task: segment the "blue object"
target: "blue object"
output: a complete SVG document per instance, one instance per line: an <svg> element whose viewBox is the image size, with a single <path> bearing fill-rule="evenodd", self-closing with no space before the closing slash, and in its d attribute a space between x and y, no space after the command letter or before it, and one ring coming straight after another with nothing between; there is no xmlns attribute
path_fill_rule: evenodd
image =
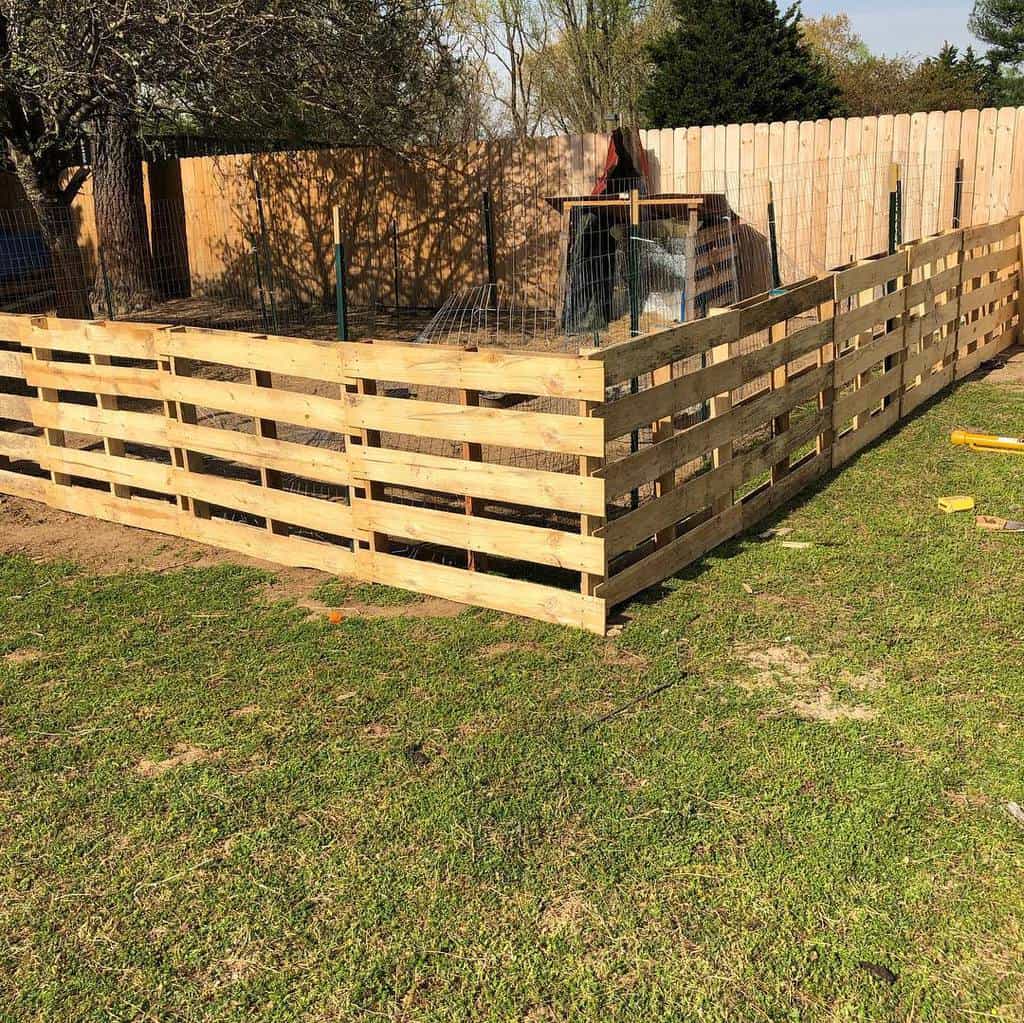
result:
<svg viewBox="0 0 1024 1023"><path fill-rule="evenodd" d="M51 260L45 241L37 231L18 233L0 228L0 282L7 283L49 268Z"/></svg>

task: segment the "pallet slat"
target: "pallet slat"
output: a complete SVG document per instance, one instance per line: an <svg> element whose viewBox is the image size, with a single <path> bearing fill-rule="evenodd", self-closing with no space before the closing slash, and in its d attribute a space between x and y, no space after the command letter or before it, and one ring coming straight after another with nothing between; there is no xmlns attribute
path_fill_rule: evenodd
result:
<svg viewBox="0 0 1024 1023"><path fill-rule="evenodd" d="M559 453L601 455L604 451L604 432L601 420L548 413L489 408L347 393L345 400L349 424L358 428L455 441L465 441Z"/></svg>
<svg viewBox="0 0 1024 1023"><path fill-rule="evenodd" d="M601 401L604 397L604 374L599 364L577 356L533 354L490 348L471 351L431 344L397 343L383 344L342 343L339 347L347 376L467 390L491 390L500 380L502 390L507 393Z"/></svg>
<svg viewBox="0 0 1024 1023"><path fill-rule="evenodd" d="M17 379L24 379L23 362L25 357L23 353L11 351L0 351L0 377L5 377Z"/></svg>
<svg viewBox="0 0 1024 1023"><path fill-rule="evenodd" d="M355 448L349 453L353 476L381 483L447 493L452 493L522 505L548 507L556 510L601 516L605 511L604 482L597 478L479 462L468 462L425 453L383 448Z"/></svg>

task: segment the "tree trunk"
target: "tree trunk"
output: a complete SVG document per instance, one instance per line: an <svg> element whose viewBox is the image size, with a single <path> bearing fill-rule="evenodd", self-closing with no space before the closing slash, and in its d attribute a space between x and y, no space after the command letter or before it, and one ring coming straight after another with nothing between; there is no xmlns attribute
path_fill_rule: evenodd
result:
<svg viewBox="0 0 1024 1023"><path fill-rule="evenodd" d="M95 293L98 304L106 308L108 300L117 316L151 306L155 299L154 275L143 186L142 163L137 140L137 127L134 117L126 112L111 109L99 120L97 127L93 168L93 197L99 247Z"/></svg>
<svg viewBox="0 0 1024 1023"><path fill-rule="evenodd" d="M35 213L43 239L49 249L56 298L55 311L58 316L79 319L92 319L92 312L83 258L78 243L77 214L61 187L61 171L56 161L43 159L36 163L10 147L17 176Z"/></svg>

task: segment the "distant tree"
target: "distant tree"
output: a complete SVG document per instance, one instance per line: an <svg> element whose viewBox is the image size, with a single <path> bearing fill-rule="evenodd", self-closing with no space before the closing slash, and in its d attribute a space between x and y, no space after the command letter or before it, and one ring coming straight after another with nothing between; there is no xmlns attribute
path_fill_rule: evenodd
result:
<svg viewBox="0 0 1024 1023"><path fill-rule="evenodd" d="M63 315L90 316L89 290L82 277L71 205L91 169L66 174L68 154L90 141L94 152L93 189L98 231L118 309L129 309L149 302L153 286L138 140L141 127L236 124L247 133L328 132L339 141L384 143L408 139L450 85L454 68L431 7L407 4L404 0L171 0L46 0L0 0L0 132L53 255Z"/></svg>
<svg viewBox="0 0 1024 1023"><path fill-rule="evenodd" d="M1020 65L1024 60L1024 0L976 0L969 22L970 31L978 38L990 45L989 56L1000 65Z"/></svg>
<svg viewBox="0 0 1024 1023"><path fill-rule="evenodd" d="M650 67L645 45L667 26L669 0L454 0L454 24L496 111L499 130L521 140L548 129L572 133L605 131L611 115L622 114L635 123L639 93Z"/></svg>
<svg viewBox="0 0 1024 1023"><path fill-rule="evenodd" d="M990 46L985 58L1000 72L995 85L995 102L1001 105L1024 105L1024 0L976 0L969 23L972 33Z"/></svg>
<svg viewBox="0 0 1024 1023"><path fill-rule="evenodd" d="M495 113L496 127L521 141L535 134L540 127L539 84L536 61L551 39L553 32L548 6L538 0L459 0L453 6L455 27L468 58L476 70L477 79Z"/></svg>
<svg viewBox="0 0 1024 1023"><path fill-rule="evenodd" d="M908 56L886 57L873 55L853 31L847 15L829 15L803 24L804 39L828 64L840 89L843 103L850 116L864 116L940 109L944 110L982 107L997 102L1004 89L999 70L992 61L980 57L969 47L962 53L954 46L946 43L936 56L919 61Z"/></svg>
<svg viewBox="0 0 1024 1023"><path fill-rule="evenodd" d="M838 90L826 63L801 39L799 7L795 4L782 13L774 0L673 0L678 26L657 39L649 49L654 68L640 103L653 127L769 120L812 119L834 115L842 111Z"/></svg>
<svg viewBox="0 0 1024 1023"><path fill-rule="evenodd" d="M909 76L906 86L906 104L913 110L944 110L982 108L996 101L998 89L999 72L996 66L979 58L969 46L961 56L957 47L946 42L936 57L929 57L919 63Z"/></svg>
<svg viewBox="0 0 1024 1023"><path fill-rule="evenodd" d="M802 19L800 23L801 36L807 45L833 68L869 58L871 54L863 40L853 29L851 20L846 13L834 14L826 14L816 19Z"/></svg>
<svg viewBox="0 0 1024 1023"><path fill-rule="evenodd" d="M905 57L887 57L870 56L835 66L834 72L847 116L874 116L908 110L906 90L907 82L914 69L913 61Z"/></svg>
<svg viewBox="0 0 1024 1023"><path fill-rule="evenodd" d="M648 45L668 28L671 20L669 3L665 0L550 0L552 8L558 15L557 35L536 58L535 67L539 84L539 107L544 125L566 133L602 132L608 129L609 121L620 115L627 124L636 125L639 119L639 99L651 71Z"/></svg>

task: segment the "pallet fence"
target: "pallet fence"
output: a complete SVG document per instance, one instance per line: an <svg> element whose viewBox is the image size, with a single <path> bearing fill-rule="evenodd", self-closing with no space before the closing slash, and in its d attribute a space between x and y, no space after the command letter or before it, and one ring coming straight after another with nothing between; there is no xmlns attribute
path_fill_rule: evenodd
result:
<svg viewBox="0 0 1024 1023"><path fill-rule="evenodd" d="M605 540L609 569L607 580L594 591L611 607L672 576L726 540L746 530L871 443L941 389L966 376L1014 342L1020 330L1021 219L1013 217L996 224L946 232L808 280L783 292L742 302L700 321L588 353L604 366L609 388L647 375L649 386L606 403L595 412L604 420L609 444L642 424L661 423L660 439L650 446L609 459L600 473L612 514L597 534ZM708 419L678 431L673 425L682 411L704 401L711 408ZM634 508L623 499L647 486L654 496ZM680 373L680 363L703 356L705 367ZM762 341L753 351L740 352L741 342L755 335Z"/></svg>
<svg viewBox="0 0 1024 1023"><path fill-rule="evenodd" d="M996 224L948 231L715 312L708 318L573 355L388 342L331 342L157 325L0 314L0 491L75 513L178 536L286 565L307 566L604 634L612 608L683 569L722 542L744 531L846 461L934 395L1006 348L1020 335L1021 219L1015 216Z"/></svg>

